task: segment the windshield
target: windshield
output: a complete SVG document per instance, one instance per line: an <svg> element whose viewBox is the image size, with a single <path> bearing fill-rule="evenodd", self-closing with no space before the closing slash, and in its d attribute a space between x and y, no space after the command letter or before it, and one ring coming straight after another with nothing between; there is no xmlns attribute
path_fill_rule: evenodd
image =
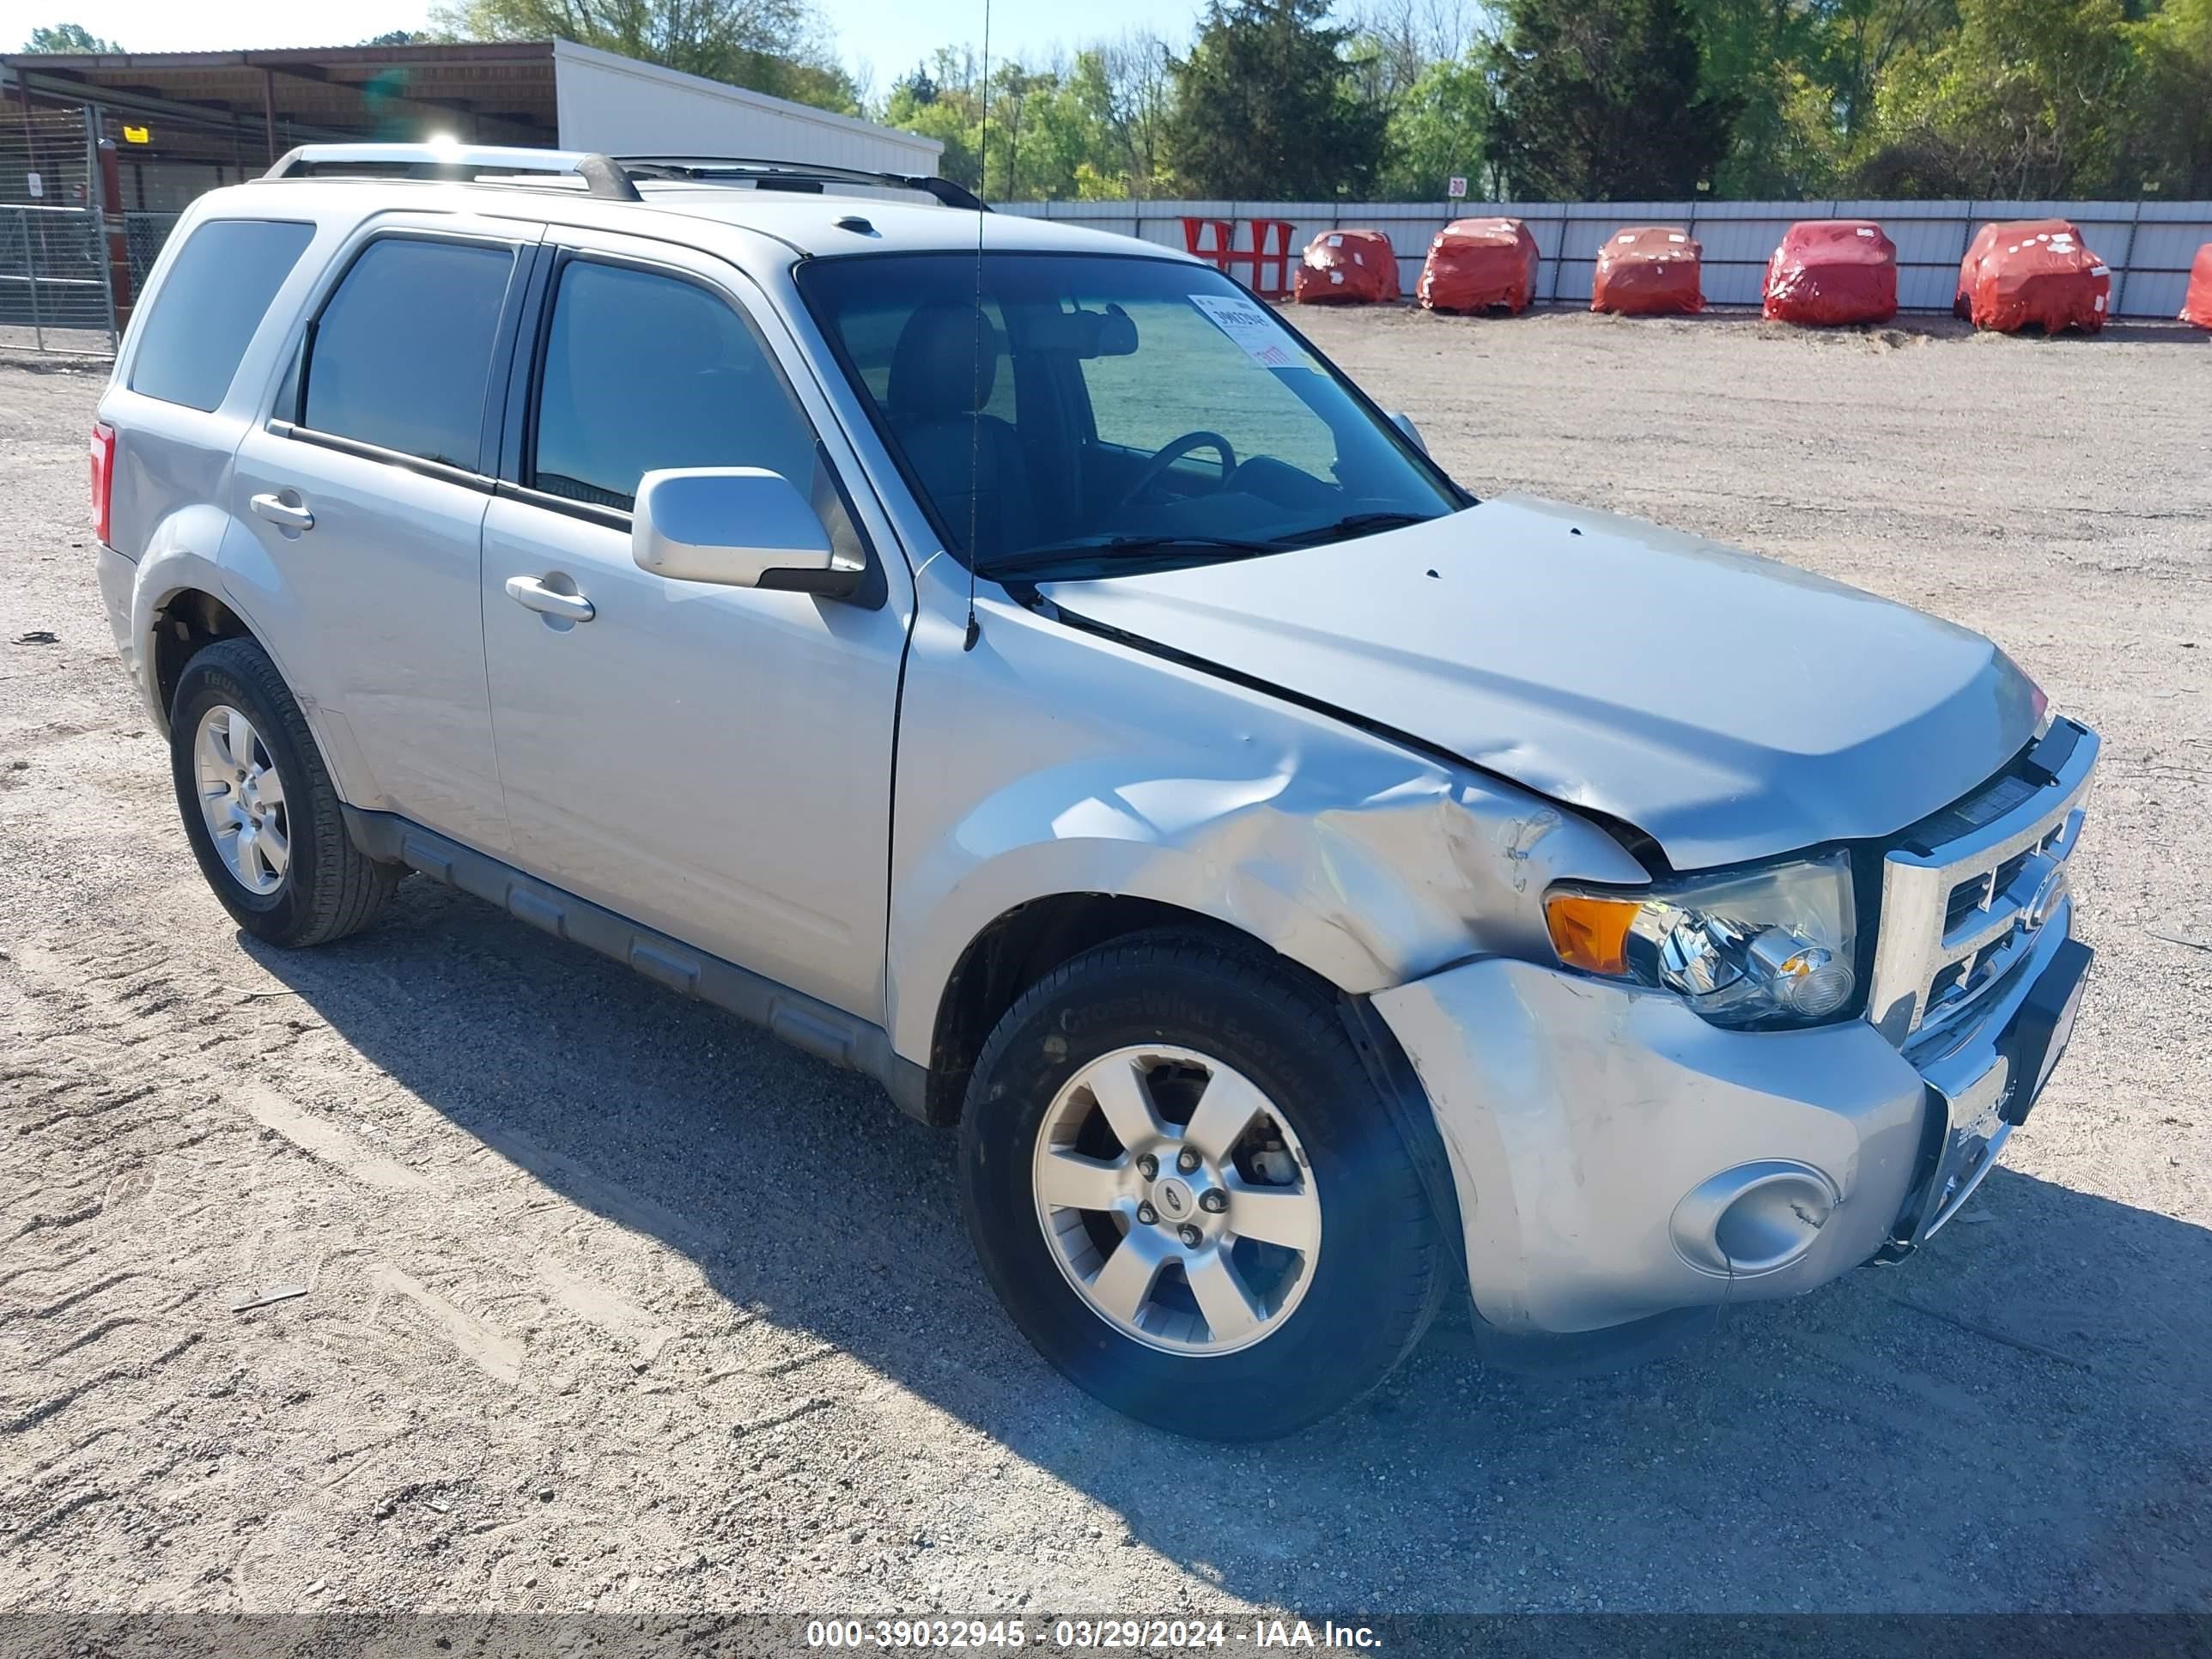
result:
<svg viewBox="0 0 2212 1659"><path fill-rule="evenodd" d="M965 252L850 257L806 261L798 275L805 295L948 549L986 574L1042 578L1256 556L1438 517L1463 504L1443 476L1257 302L1212 268L1177 261L1111 256Z"/></svg>

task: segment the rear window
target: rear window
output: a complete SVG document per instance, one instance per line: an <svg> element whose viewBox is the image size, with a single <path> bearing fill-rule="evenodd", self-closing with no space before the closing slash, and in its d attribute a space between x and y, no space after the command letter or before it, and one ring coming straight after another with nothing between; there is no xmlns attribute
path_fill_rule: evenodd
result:
<svg viewBox="0 0 2212 1659"><path fill-rule="evenodd" d="M460 468L478 471L486 389L498 319L515 260L511 248L487 244L388 238L372 242L353 264L319 315L307 362L302 424L312 429Z"/></svg>
<svg viewBox="0 0 2212 1659"><path fill-rule="evenodd" d="M313 236L313 225L285 222L225 220L207 222L194 230L173 264L145 320L132 365L131 388L151 398L204 410L219 406L270 302Z"/></svg>

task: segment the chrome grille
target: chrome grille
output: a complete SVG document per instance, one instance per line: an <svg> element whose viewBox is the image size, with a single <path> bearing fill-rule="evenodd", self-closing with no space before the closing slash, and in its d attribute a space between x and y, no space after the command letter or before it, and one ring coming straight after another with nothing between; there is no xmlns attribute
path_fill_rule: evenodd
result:
<svg viewBox="0 0 2212 1659"><path fill-rule="evenodd" d="M2095 733L2061 720L2021 760L1972 796L1913 827L1884 860L1881 915L1869 1006L1869 1018L1899 1048L1928 1040L1965 1020L2024 956L2063 890L2063 865L2073 850L2081 820L2081 805L2100 746Z"/></svg>

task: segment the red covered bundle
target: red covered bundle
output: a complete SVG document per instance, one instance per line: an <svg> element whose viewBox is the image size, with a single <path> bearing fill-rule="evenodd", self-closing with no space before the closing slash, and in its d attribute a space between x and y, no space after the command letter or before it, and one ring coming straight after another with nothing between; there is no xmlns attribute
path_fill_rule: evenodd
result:
<svg viewBox="0 0 2212 1659"><path fill-rule="evenodd" d="M1396 257L1387 235L1373 228L1329 231L1316 237L1305 248L1294 279L1294 298L1297 304L1395 301L1401 295Z"/></svg>
<svg viewBox="0 0 2212 1659"><path fill-rule="evenodd" d="M1608 238L1597 254L1590 310L1632 315L1693 314L1702 312L1701 245L1680 229L1668 227L1625 228Z"/></svg>
<svg viewBox="0 0 2212 1659"><path fill-rule="evenodd" d="M1455 220L1437 236L1431 245L1416 290L1419 304L1433 311L1468 313L1501 308L1516 313L1527 308L1534 295L1539 256L1535 240L1522 220L1502 218Z"/></svg>
<svg viewBox="0 0 2212 1659"><path fill-rule="evenodd" d="M2212 329L2212 242L2202 246L2195 258L2179 320L2203 328Z"/></svg>
<svg viewBox="0 0 2212 1659"><path fill-rule="evenodd" d="M2070 327L2091 332L2100 330L2106 319L2110 288L2109 268L2083 244L2076 227L2063 220L1985 223L1963 259L1954 310L1978 328L2012 333L2030 325L2054 333Z"/></svg>
<svg viewBox="0 0 2212 1659"><path fill-rule="evenodd" d="M1871 324L1889 321L1899 310L1896 246L1878 224L1865 221L1802 221L1790 226L1769 262L1763 293L1763 314L1767 319L1811 325Z"/></svg>
<svg viewBox="0 0 2212 1659"><path fill-rule="evenodd" d="M1971 319L1972 287L1981 260L1994 245L2000 232L2008 229L2031 231L2065 223L2059 221L2020 222L2010 226L1986 222L1971 241L1962 258L1954 295L1954 315L1960 320Z"/></svg>

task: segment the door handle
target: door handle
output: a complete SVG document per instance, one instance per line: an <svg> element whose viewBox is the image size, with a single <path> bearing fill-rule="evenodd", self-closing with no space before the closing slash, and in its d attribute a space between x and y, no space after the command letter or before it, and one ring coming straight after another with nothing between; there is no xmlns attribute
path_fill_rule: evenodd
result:
<svg viewBox="0 0 2212 1659"><path fill-rule="evenodd" d="M507 594L526 608L573 623L590 622L596 614L593 603L579 594L563 593L550 588L537 578L520 575L508 578L504 585Z"/></svg>
<svg viewBox="0 0 2212 1659"><path fill-rule="evenodd" d="M314 514L306 506L289 504L276 493L264 493L252 496L250 505L254 513L266 520L295 532L306 532L313 529L315 523Z"/></svg>

